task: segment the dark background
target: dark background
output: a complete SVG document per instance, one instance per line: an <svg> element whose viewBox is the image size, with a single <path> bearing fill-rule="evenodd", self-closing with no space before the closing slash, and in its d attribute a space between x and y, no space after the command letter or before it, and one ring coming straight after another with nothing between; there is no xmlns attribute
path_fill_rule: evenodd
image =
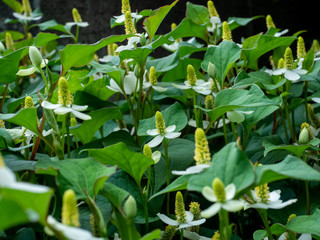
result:
<svg viewBox="0 0 320 240"><path fill-rule="evenodd" d="M310 48L313 39L320 39L320 32L317 26L319 22L319 10L317 6L317 1L277 0L213 0L222 21L226 20L230 17L250 17L271 14L277 28L284 29L289 29L287 35L291 35L300 30L306 30L307 32L301 34L305 41L307 50ZM124 34L124 26L120 26L110 29L110 17L121 14L121 0L80 0L76 1L66 0L30 0L33 9L39 7L44 15L42 21L54 19L59 23L63 24L69 21L73 21L72 14L72 8L77 8L82 17L83 21L89 21L90 27L80 29L80 42L85 43L94 43L105 37L116 34ZM172 22L179 23L185 16L185 11L187 0L180 0L169 13L159 28L158 33L162 34L170 31L170 26ZM235 42L240 42L240 37L248 37L258 33L266 31L265 18L260 18L248 24L247 26L238 28L232 32L233 36ZM132 11L140 11L146 9L155 9L173 2L173 0L131 0L130 3ZM4 19L8 18L12 18L12 10L1 1L0 4L0 30L1 32L7 29L19 29L19 25L4 24ZM189 0L189 2L206 6L208 0ZM142 21L138 22L138 32L142 32ZM37 31L36 27L33 31Z"/></svg>

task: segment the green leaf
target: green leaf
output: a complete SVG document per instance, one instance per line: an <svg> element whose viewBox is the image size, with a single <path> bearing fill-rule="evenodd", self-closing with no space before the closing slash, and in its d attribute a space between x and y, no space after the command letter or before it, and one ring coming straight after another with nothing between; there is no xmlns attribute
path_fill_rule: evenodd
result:
<svg viewBox="0 0 320 240"><path fill-rule="evenodd" d="M39 24L36 25L40 28L39 29L43 31L48 30L54 30L59 31L61 32L69 35L70 33L70 29L66 28L64 25L60 24L59 24L54 20L51 20L43 22Z"/></svg>
<svg viewBox="0 0 320 240"><path fill-rule="evenodd" d="M82 159L65 159L61 161L48 159L41 159L37 162L36 167L36 174L50 174L48 175L56 174L56 181L59 187L60 192L62 193L68 189L72 189L75 191L77 199L86 199L88 194L91 198L95 197L103 186L104 182L115 172L116 168L114 167L108 167L95 160L91 158L86 158Z"/></svg>
<svg viewBox="0 0 320 240"><path fill-rule="evenodd" d="M296 157L288 155L284 160L279 163L273 164L269 164L256 167L256 175L255 184L258 185L271 182L280 180L290 178L308 181L320 181L320 172L314 169L307 164L302 160Z"/></svg>
<svg viewBox="0 0 320 240"><path fill-rule="evenodd" d="M160 229L156 229L156 230L151 231L153 232L148 233L139 239L142 240L149 240L160 239L161 237L161 231Z"/></svg>
<svg viewBox="0 0 320 240"><path fill-rule="evenodd" d="M149 39L152 39L154 36L161 23L165 17L171 9L178 1L179 0L177 0L172 3L172 4L161 7L156 11L156 13L149 17L145 18L144 22L143 23L145 27L149 37Z"/></svg>
<svg viewBox="0 0 320 240"><path fill-rule="evenodd" d="M140 153L133 152L127 148L125 144L120 142L114 145L107 147L103 149L88 149L89 156L95 157L94 158L104 164L117 165L121 169L129 174L136 182L139 186L142 176L149 166L154 164L153 160L147 157Z"/></svg>
<svg viewBox="0 0 320 240"><path fill-rule="evenodd" d="M94 55L96 51L108 45L109 44L117 42L121 42L127 38L128 36L124 35L121 35L117 36L112 36L103 39L94 44L71 44L67 45L64 49L59 51L61 60L62 68L63 69L61 74L63 75L72 67L81 67L87 64L93 60Z"/></svg>
<svg viewBox="0 0 320 240"><path fill-rule="evenodd" d="M242 51L247 59L248 63L248 67L255 70L258 70L258 60L261 56L270 51L278 47L284 46L288 46L297 38L293 37L277 37L259 34L253 36L248 38L243 42Z"/></svg>
<svg viewBox="0 0 320 240"><path fill-rule="evenodd" d="M2 0L5 4L9 6L10 8L16 12L21 14L23 11L23 7L21 3L15 0Z"/></svg>
<svg viewBox="0 0 320 240"><path fill-rule="evenodd" d="M201 25L204 25L208 23L209 21L209 9L204 6L190 3L189 1L187 4L187 9L186 14L187 18L191 19L194 23Z"/></svg>
<svg viewBox="0 0 320 240"><path fill-rule="evenodd" d="M50 42L56 40L60 38L58 35L51 33L47 33L41 32L39 33L38 33L36 37L36 41L35 46L40 47L45 46Z"/></svg>
<svg viewBox="0 0 320 240"><path fill-rule="evenodd" d="M237 193L238 193L248 187L254 182L255 176L253 167L251 163L248 159L246 155L235 145L237 144L233 142L228 144L213 156L211 166L206 170L198 174L194 175L189 179L188 190L196 191L201 192L204 186L211 186L214 178L219 177L226 187L228 184L235 183Z"/></svg>
<svg viewBox="0 0 320 240"><path fill-rule="evenodd" d="M201 26L195 23L190 19L188 18L184 18L178 26L171 32L166 35L167 39L171 38L176 39L180 38L193 37L199 38L203 40L206 40L206 33L207 27L205 26Z"/></svg>
<svg viewBox="0 0 320 240"><path fill-rule="evenodd" d="M29 53L28 52L29 48L27 47L28 48L23 48L15 51L1 58L0 59L0 83L10 83L15 81L17 77L16 73L18 72L20 59Z"/></svg>
<svg viewBox="0 0 320 240"><path fill-rule="evenodd" d="M320 237L320 230L319 226L320 218L320 210L318 209L316 209L314 213L311 215L302 216L298 216L292 219L286 226L288 229L294 232L301 233L308 233L316 235Z"/></svg>
<svg viewBox="0 0 320 240"><path fill-rule="evenodd" d="M80 141L84 144L89 143L94 135L105 122L112 119L122 119L122 114L119 109L120 108L103 108L89 113L92 119L91 120L83 121L81 125L79 127L70 129L70 133L78 137Z"/></svg>
<svg viewBox="0 0 320 240"><path fill-rule="evenodd" d="M231 41L223 41L217 46L210 47L208 48L203 60L202 65L202 70L207 71L208 66L209 62L213 63L215 65L216 69L216 77L220 84L222 86L226 76L228 72L234 63L240 58L241 48L235 43Z"/></svg>
<svg viewBox="0 0 320 240"><path fill-rule="evenodd" d="M173 125L177 126L176 127L175 131L177 132L182 130L187 124L188 120L186 115L181 105L177 102L176 102L170 106L163 111L161 112L163 116L166 126L167 127ZM153 115L153 117L146 119L140 120L139 123L138 135L141 136L147 136L147 130L151 129L155 129L155 118Z"/></svg>
<svg viewBox="0 0 320 240"><path fill-rule="evenodd" d="M108 199L112 205L114 205L121 213L122 211L122 204L124 200L129 194L128 192L121 188L111 183L107 182L105 182L104 185L99 194L100 194Z"/></svg>

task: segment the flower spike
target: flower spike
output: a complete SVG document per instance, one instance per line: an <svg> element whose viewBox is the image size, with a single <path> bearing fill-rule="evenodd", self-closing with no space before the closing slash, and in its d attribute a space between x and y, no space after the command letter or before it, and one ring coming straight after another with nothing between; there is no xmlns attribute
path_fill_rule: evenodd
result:
<svg viewBox="0 0 320 240"><path fill-rule="evenodd" d="M222 37L223 41L233 41L232 38L232 34L228 24L225 20L222 25Z"/></svg>
<svg viewBox="0 0 320 240"><path fill-rule="evenodd" d="M131 13L132 12L129 11L125 12L125 29L126 35L132 34L136 34L137 32L133 23Z"/></svg>
<svg viewBox="0 0 320 240"><path fill-rule="evenodd" d="M288 48L285 51L284 60L285 68L290 70L293 69L293 58L292 51L290 47L286 47Z"/></svg>
<svg viewBox="0 0 320 240"><path fill-rule="evenodd" d="M267 29L273 28L277 28L276 27L271 16L272 15L267 15L266 20Z"/></svg>
<svg viewBox="0 0 320 240"><path fill-rule="evenodd" d="M195 134L195 153L194 158L196 162L196 165L203 164L210 164L211 158L210 150L209 149L208 142L206 138L204 130L201 128L197 128Z"/></svg>
<svg viewBox="0 0 320 240"><path fill-rule="evenodd" d="M209 11L209 14L210 18L213 17L220 17L214 5L213 1L209 0L207 3L207 7Z"/></svg>
<svg viewBox="0 0 320 240"><path fill-rule="evenodd" d="M194 67L190 64L187 67L187 78L188 82L191 86L195 86L197 82L197 76L196 76Z"/></svg>
<svg viewBox="0 0 320 240"><path fill-rule="evenodd" d="M62 215L61 214L62 219L62 223L67 225L75 227L79 227L80 226L79 219L79 215L75 193L72 189L70 189L64 192L63 198Z"/></svg>
<svg viewBox="0 0 320 240"><path fill-rule="evenodd" d="M154 66L152 66L150 67L149 76L149 81L152 85L156 85L157 83L156 71Z"/></svg>
<svg viewBox="0 0 320 240"><path fill-rule="evenodd" d="M23 10L26 16L30 17L32 15L32 11L29 0L22 0L22 2Z"/></svg>
<svg viewBox="0 0 320 240"><path fill-rule="evenodd" d="M301 36L298 37L297 50L297 58L304 58L306 56L306 52L304 40Z"/></svg>
<svg viewBox="0 0 320 240"><path fill-rule="evenodd" d="M155 115L155 117L156 129L157 129L159 134L165 134L166 129L164 120L161 112L157 111Z"/></svg>
<svg viewBox="0 0 320 240"><path fill-rule="evenodd" d="M33 108L34 106L33 99L29 96L28 95L25 99L24 106L26 108Z"/></svg>
<svg viewBox="0 0 320 240"><path fill-rule="evenodd" d="M81 16L76 8L74 8L72 9L72 13L74 21L74 22L79 23L83 22L82 21L82 20Z"/></svg>
<svg viewBox="0 0 320 240"><path fill-rule="evenodd" d="M179 223L184 223L186 222L186 218L187 216L185 211L185 207L183 199L183 197L180 191L179 190L176 194L175 205L175 210L176 218Z"/></svg>
<svg viewBox="0 0 320 240"><path fill-rule="evenodd" d="M122 6L121 10L122 14L124 14L128 11L131 12L131 9L129 0L122 0Z"/></svg>
<svg viewBox="0 0 320 240"><path fill-rule="evenodd" d="M69 87L66 78L62 77L59 80L58 84L59 90L58 89L59 100L59 104L66 105L71 104L70 97Z"/></svg>

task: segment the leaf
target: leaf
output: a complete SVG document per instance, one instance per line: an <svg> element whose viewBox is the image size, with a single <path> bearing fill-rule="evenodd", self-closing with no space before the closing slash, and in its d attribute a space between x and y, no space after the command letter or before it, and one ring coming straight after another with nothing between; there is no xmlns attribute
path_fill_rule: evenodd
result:
<svg viewBox="0 0 320 240"><path fill-rule="evenodd" d="M92 119L90 120L83 121L81 125L77 128L71 128L69 133L73 134L78 137L80 141L84 144L89 143L94 135L103 124L109 120L114 119L122 119L122 115L119 109L120 108L103 108L89 113Z"/></svg>
<svg viewBox="0 0 320 240"><path fill-rule="evenodd" d="M216 69L216 77L221 86L222 86L226 76L228 72L234 63L240 58L241 48L235 43L231 41L223 41L217 46L210 47L208 48L203 60L202 65L202 70L207 71L208 66L209 62L213 63L215 65Z"/></svg>
<svg viewBox="0 0 320 240"><path fill-rule="evenodd" d="M302 160L296 157L289 155L283 160L279 163L273 164L269 164L256 167L256 175L255 184L258 185L271 182L280 180L290 178L308 181L320 181L320 172L314 169L307 164Z"/></svg>
<svg viewBox="0 0 320 240"><path fill-rule="evenodd" d="M187 2L187 9L186 14L187 18L191 19L194 23L201 25L204 25L208 23L209 21L209 9L201 5L193 4L189 2Z"/></svg>
<svg viewBox="0 0 320 240"><path fill-rule="evenodd" d="M46 21L38 24L36 25L40 28L39 29L43 31L47 30L51 29L49 30L54 30L59 31L68 35L71 33L69 33L70 29L66 28L64 25L60 24L59 24L54 20L48 20L50 21Z"/></svg>
<svg viewBox="0 0 320 240"><path fill-rule="evenodd" d="M179 0L177 0L172 3L172 4L161 7L156 11L156 13L149 17L145 18L144 22L143 23L145 27L149 37L149 39L152 39L154 36L161 23L165 17L171 9L178 1Z"/></svg>
<svg viewBox="0 0 320 240"><path fill-rule="evenodd" d="M56 40L60 38L58 35L51 33L47 33L41 32L37 34L36 39L35 46L40 47L45 46L51 41L52 41Z"/></svg>
<svg viewBox="0 0 320 240"><path fill-rule="evenodd" d="M64 75L71 67L81 67L87 64L92 61L93 58L96 51L108 45L109 44L117 42L121 42L127 38L129 36L123 35L114 35L116 36L111 36L103 39L94 44L71 44L67 45L64 49L59 51L62 67L62 73L60 74Z"/></svg>
<svg viewBox="0 0 320 240"><path fill-rule="evenodd" d="M151 231L153 232L148 233L139 239L142 240L151 240L160 239L161 237L161 231L160 229L156 229L156 230Z"/></svg>
<svg viewBox="0 0 320 240"><path fill-rule="evenodd" d="M21 3L15 0L2 0L5 4L9 6L10 8L16 12L21 14L23 11L23 7Z"/></svg>
<svg viewBox="0 0 320 240"><path fill-rule="evenodd" d="M15 154L9 152L7 153L3 151L1 153L4 159L5 163L5 165L13 171L20 171L27 170L34 171L35 169L36 162L34 161L29 161L25 160L17 155L13 155Z"/></svg>
<svg viewBox="0 0 320 240"><path fill-rule="evenodd" d="M211 166L206 170L198 174L194 175L189 179L188 190L196 191L201 192L204 186L211 186L214 178L218 177L226 186L231 183L235 184L237 193L238 193L248 187L254 182L255 176L253 167L251 163L248 159L246 155L235 145L237 144L233 142L226 145L218 152L213 156Z"/></svg>
<svg viewBox="0 0 320 240"><path fill-rule="evenodd" d="M170 38L176 39L181 38L192 37L199 38L203 40L206 40L206 33L207 27L205 26L201 26L195 23L190 19L188 18L184 18L178 26L172 31L165 36L169 39Z"/></svg>
<svg viewBox="0 0 320 240"><path fill-rule="evenodd" d="M103 149L88 149L89 156L95 157L94 158L104 164L117 165L121 169L129 174L136 182L140 187L140 183L142 176L149 166L150 167L154 163L152 159L147 157L140 153L133 152L127 148L127 146L123 143L119 142L119 143L107 147Z"/></svg>
<svg viewBox="0 0 320 240"><path fill-rule="evenodd" d="M175 125L176 127L175 132L181 131L187 124L187 117L181 105L177 102L176 102L170 106L160 113L162 113L166 126L167 127L171 125ZM156 128L155 127L155 118L153 115L153 117L146 119L140 120L139 123L138 135L141 136L147 136L147 130Z"/></svg>
<svg viewBox="0 0 320 240"><path fill-rule="evenodd" d="M65 159L61 161L48 159L41 159L37 162L36 167L36 174L48 174L50 175L55 174L57 183L59 187L60 192L62 193L68 189L72 189L75 191L77 199L86 199L88 194L91 198L95 197L103 186L104 182L115 172L116 168L114 167L108 167L95 160L91 158L85 158L81 159Z"/></svg>
<svg viewBox="0 0 320 240"><path fill-rule="evenodd" d="M128 192L121 188L111 183L107 182L105 182L103 187L100 192L100 194L108 199L112 205L114 205L121 213L122 211L122 204L124 200L129 194Z"/></svg>
<svg viewBox="0 0 320 240"><path fill-rule="evenodd" d="M302 216L298 216L289 221L289 222L286 226L288 229L294 232L301 233L307 233L314 234L320 237L320 230L319 226L320 220L320 210L318 209L316 209L314 213L311 215Z"/></svg>

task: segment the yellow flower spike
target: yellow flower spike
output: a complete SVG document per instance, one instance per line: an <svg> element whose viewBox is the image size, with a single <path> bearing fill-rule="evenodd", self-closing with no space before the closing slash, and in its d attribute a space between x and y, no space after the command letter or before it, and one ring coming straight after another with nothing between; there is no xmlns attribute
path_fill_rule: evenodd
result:
<svg viewBox="0 0 320 240"><path fill-rule="evenodd" d="M213 17L220 17L214 5L213 1L209 0L207 3L207 7L209 11L209 14L210 18Z"/></svg>
<svg viewBox="0 0 320 240"><path fill-rule="evenodd" d="M124 26L125 24L125 29L126 35L132 34L136 34L137 33L134 25L132 20L131 13L132 12L129 11L125 12L125 21Z"/></svg>
<svg viewBox="0 0 320 240"><path fill-rule="evenodd" d="M219 231L216 231L212 237L211 240L220 240L220 235Z"/></svg>
<svg viewBox="0 0 320 240"><path fill-rule="evenodd" d="M129 0L122 0L122 6L121 10L122 14L124 14L128 11L131 12L131 9Z"/></svg>
<svg viewBox="0 0 320 240"><path fill-rule="evenodd" d="M114 53L113 44L108 44L107 47L107 51L108 55L113 56L114 56Z"/></svg>
<svg viewBox="0 0 320 240"><path fill-rule="evenodd" d="M184 202L182 194L179 190L176 194L175 205L175 210L176 220L180 223L185 223L187 215L186 215Z"/></svg>
<svg viewBox="0 0 320 240"><path fill-rule="evenodd" d="M201 219L200 212L201 212L200 208L200 204L197 202L191 202L189 206L189 210L193 215L194 216L193 220L197 220ZM199 231L200 226L199 225L197 226L193 226L189 228L189 230L190 232L194 232L198 233Z"/></svg>
<svg viewBox="0 0 320 240"><path fill-rule="evenodd" d="M150 147L146 144L145 144L143 148L143 154L148 157L151 158L152 158L152 151Z"/></svg>
<svg viewBox="0 0 320 240"><path fill-rule="evenodd" d="M187 78L188 82L191 86L195 86L197 82L197 78L194 67L190 64L187 67Z"/></svg>
<svg viewBox="0 0 320 240"><path fill-rule="evenodd" d="M314 39L312 45L313 50L314 48L314 52L316 52L320 51L320 45L318 41L319 40Z"/></svg>
<svg viewBox="0 0 320 240"><path fill-rule="evenodd" d="M314 113L314 110L311 104L308 104L307 107L309 117L313 125L316 129L320 128L320 120L318 116Z"/></svg>
<svg viewBox="0 0 320 240"><path fill-rule="evenodd" d="M6 32L5 37L5 39L6 49L10 49L14 50L14 42L12 38L12 35L8 32Z"/></svg>
<svg viewBox="0 0 320 240"><path fill-rule="evenodd" d="M115 52L116 51L118 47L119 46L115 43L112 44L113 51L114 55L113 53L114 56L120 54Z"/></svg>
<svg viewBox="0 0 320 240"><path fill-rule="evenodd" d="M4 120L0 119L0 128L5 128L5 124Z"/></svg>
<svg viewBox="0 0 320 240"><path fill-rule="evenodd" d="M72 13L74 21L74 22L79 23L83 22L82 21L82 20L81 16L76 8L74 8L72 9Z"/></svg>
<svg viewBox="0 0 320 240"><path fill-rule="evenodd" d="M77 123L76 118L72 117L70 119L70 126L72 127L77 126Z"/></svg>
<svg viewBox="0 0 320 240"><path fill-rule="evenodd" d="M278 69L284 68L285 67L284 60L282 57L280 60L279 58L278 65Z"/></svg>
<svg viewBox="0 0 320 240"><path fill-rule="evenodd" d="M61 213L62 223L64 224L75 227L79 227L80 225L79 219L79 215L76 198L75 193L72 189L67 189L69 190L66 190L63 196L62 215Z"/></svg>
<svg viewBox="0 0 320 240"><path fill-rule="evenodd" d="M171 26L171 30L172 32L175 28L176 29L177 26L176 23L172 23Z"/></svg>
<svg viewBox="0 0 320 240"><path fill-rule="evenodd" d="M172 239L174 235L177 230L177 226L175 226L167 225L165 228L164 232L161 238L161 240L170 240Z"/></svg>
<svg viewBox="0 0 320 240"><path fill-rule="evenodd" d="M266 183L256 187L255 190L257 197L260 198L262 203L267 203L269 199L270 195L269 195L270 193L268 185L268 183Z"/></svg>
<svg viewBox="0 0 320 240"><path fill-rule="evenodd" d="M301 36L298 37L297 48L297 58L304 58L306 56L306 52L304 40Z"/></svg>
<svg viewBox="0 0 320 240"><path fill-rule="evenodd" d="M28 95L25 99L24 104L24 108L33 108L34 106L33 99L29 96Z"/></svg>
<svg viewBox="0 0 320 240"><path fill-rule="evenodd" d="M210 164L211 158L211 156L208 144L204 130L201 128L197 128L195 134L195 153L194 158L196 162L196 165L203 164Z"/></svg>
<svg viewBox="0 0 320 240"><path fill-rule="evenodd" d="M26 16L30 17L32 15L32 11L29 0L22 0L22 2L23 10Z"/></svg>
<svg viewBox="0 0 320 240"><path fill-rule="evenodd" d="M290 70L293 69L293 56L292 51L290 47L287 47L285 51L284 60L284 64L286 69Z"/></svg>
<svg viewBox="0 0 320 240"><path fill-rule="evenodd" d="M60 77L58 84L59 90L58 88L59 104L68 105L72 103L71 98L70 100L70 95L68 83L65 77Z"/></svg>
<svg viewBox="0 0 320 240"><path fill-rule="evenodd" d="M288 223L294 218L296 217L296 214L292 214L290 215L289 216L287 222Z"/></svg>
<svg viewBox="0 0 320 240"><path fill-rule="evenodd" d="M151 66L150 70L149 71L149 81L152 85L156 85L157 83L156 71L154 66Z"/></svg>
<svg viewBox="0 0 320 240"><path fill-rule="evenodd" d="M223 41L233 41L232 38L232 34L228 24L225 20L222 25L222 37Z"/></svg>
<svg viewBox="0 0 320 240"><path fill-rule="evenodd" d="M217 198L217 202L223 203L224 201L225 203L226 197L225 187L223 183L220 179L216 177L213 181L212 184L212 188Z"/></svg>
<svg viewBox="0 0 320 240"><path fill-rule="evenodd" d="M157 111L155 115L155 118L156 128L158 131L158 133L163 135L164 133L165 135L165 131L166 129L165 124L162 113L158 111Z"/></svg>
<svg viewBox="0 0 320 240"><path fill-rule="evenodd" d="M206 109L213 109L214 107L214 99L212 95L207 95L205 98L204 104Z"/></svg>
<svg viewBox="0 0 320 240"><path fill-rule="evenodd" d="M273 28L277 28L276 27L271 16L272 15L267 15L266 20L267 29Z"/></svg>

